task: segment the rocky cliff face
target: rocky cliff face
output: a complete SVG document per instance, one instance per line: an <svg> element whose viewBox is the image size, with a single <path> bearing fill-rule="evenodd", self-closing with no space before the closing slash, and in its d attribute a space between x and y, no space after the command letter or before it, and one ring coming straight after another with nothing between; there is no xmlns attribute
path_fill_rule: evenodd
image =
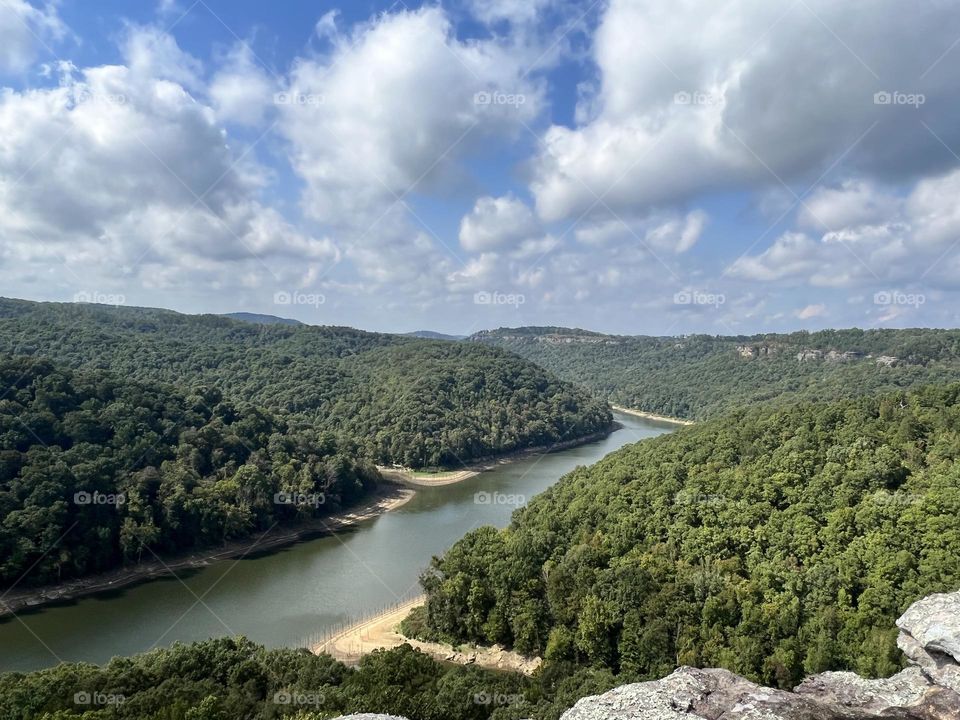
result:
<svg viewBox="0 0 960 720"><path fill-rule="evenodd" d="M851 672L829 672L809 677L792 692L762 687L723 669L698 669L685 667L660 680L622 686L601 695L584 698L562 716L561 720L960 720L960 592L930 596L912 605L896 623L900 631L898 644L912 665L891 678L874 680L862 678ZM401 720L382 715L358 715L338 720Z"/></svg>

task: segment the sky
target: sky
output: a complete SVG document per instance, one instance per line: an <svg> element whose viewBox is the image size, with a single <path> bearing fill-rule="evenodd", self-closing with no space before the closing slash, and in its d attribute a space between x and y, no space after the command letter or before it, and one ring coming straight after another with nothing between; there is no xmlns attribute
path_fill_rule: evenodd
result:
<svg viewBox="0 0 960 720"><path fill-rule="evenodd" d="M388 332L424 329L460 334L501 326L562 325L626 334L736 334L842 327L957 327L960 263L960 12L954 0L723 0L447 0L440 2L201 0L58 0L0 0L0 295L38 300L157 306L190 313L247 311Z"/></svg>

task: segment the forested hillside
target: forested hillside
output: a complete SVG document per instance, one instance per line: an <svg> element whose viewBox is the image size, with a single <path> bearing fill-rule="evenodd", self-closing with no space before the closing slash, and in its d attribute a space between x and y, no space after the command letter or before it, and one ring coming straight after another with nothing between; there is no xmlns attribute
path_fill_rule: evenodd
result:
<svg viewBox="0 0 960 720"><path fill-rule="evenodd" d="M521 675L437 662L407 645L388 651L379 651L363 658L354 670L327 656L315 656L304 649L266 649L243 638L221 638L148 652L131 658L117 658L101 667L83 663L66 663L39 672L0 674L0 717L9 720L272 720L279 718L302 720L326 720L344 713L383 713L418 720L516 720L523 718L555 720L580 697L605 691L617 682L609 672L583 669L567 677L549 673L530 679Z"/></svg>
<svg viewBox="0 0 960 720"><path fill-rule="evenodd" d="M327 656L314 656L306 650L281 649L267 650L244 639L224 638L159 650L131 658L118 658L101 668L86 664L67 664L34 673L0 675L0 716L7 720L80 720L268 720L276 718L319 720L351 712L369 711L404 715L412 720L482 720L505 708L505 699L520 698L519 691L525 684L523 678L471 668L442 665L407 646L363 658L359 669L350 669Z"/></svg>
<svg viewBox="0 0 960 720"><path fill-rule="evenodd" d="M0 588L20 579L23 586L56 582L172 552L210 546L264 532L271 527L330 513L360 498L374 487L380 475L371 463L357 459L354 447L343 447L331 433L293 425L257 408L224 400L218 390L205 387L184 395L172 387L122 381L102 371L73 371L57 368L45 360L22 358L0 362L0 385L5 389L0 404Z"/></svg>
<svg viewBox="0 0 960 720"><path fill-rule="evenodd" d="M217 316L189 316L163 310L74 304L36 303L0 298L0 355L48 357L68 367L109 370L126 379L171 384L185 391L200 386L215 387L233 402L247 402L356 444L359 452L380 463L396 462L412 466L457 466L471 459L588 435L608 428L612 420L607 406L527 361L500 349L363 332L349 328L252 324Z"/></svg>
<svg viewBox="0 0 960 720"><path fill-rule="evenodd" d="M872 676L888 676L900 664L894 621L910 603L931 592L957 589L960 579L960 384L832 403L753 408L623 448L593 466L577 469L516 513L508 530L478 529L461 540L424 575L430 632L443 637L509 645L525 653L545 653L548 667L590 666L612 670L628 678L660 677L681 665L724 667L768 684L791 688L805 673L848 668Z"/></svg>
<svg viewBox="0 0 960 720"><path fill-rule="evenodd" d="M531 327L480 332L471 337L471 341L506 348L569 380L590 389L615 404L681 418L702 419L754 403L770 401L783 402L859 396L929 384L960 381L960 331L924 329L900 330L835 330L729 337L697 335L672 337L614 336L556 327Z"/></svg>

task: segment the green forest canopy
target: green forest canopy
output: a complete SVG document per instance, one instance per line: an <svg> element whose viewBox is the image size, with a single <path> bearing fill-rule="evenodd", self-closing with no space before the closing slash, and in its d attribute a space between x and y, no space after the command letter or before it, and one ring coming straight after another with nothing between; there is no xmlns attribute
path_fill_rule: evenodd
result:
<svg viewBox="0 0 960 720"><path fill-rule="evenodd" d="M217 389L200 388L188 395L169 387L120 380L107 373L64 370L43 359L20 358L0 362L0 384L5 390L0 402L0 588L21 579L21 585L53 583L167 553L211 546L338 510L372 490L381 476L371 462L356 458L355 447L342 445L333 434L293 424L257 408L224 400Z"/></svg>
<svg viewBox="0 0 960 720"><path fill-rule="evenodd" d="M720 666L767 684L790 688L808 673L848 668L869 676L888 676L901 665L894 621L913 602L930 593L960 588L960 385L956 385L837 402L753 408L623 448L590 467L575 470L515 514L508 530L480 529L467 535L433 564L422 580L429 595L426 621L433 636L507 645L526 653L545 653L547 664L602 668L628 679L661 677L679 665Z"/></svg>
<svg viewBox="0 0 960 720"><path fill-rule="evenodd" d="M497 706L474 701L482 697L514 698L524 683L520 677L484 672L478 669L440 665L408 645L390 652L380 652L364 658L356 671L326 656L315 656L304 649L267 650L242 638L223 638L149 652L132 658L118 658L101 667L77 662L27 674L11 673L0 676L0 718L18 720L262 720L287 717L302 720L319 720L350 712L369 711L402 714L412 720L485 720Z"/></svg>
<svg viewBox="0 0 960 720"><path fill-rule="evenodd" d="M372 461L417 467L458 466L473 459L585 436L609 428L612 419L606 404L509 352L475 345L363 332L351 328L254 324L211 315L193 316L155 309L30 302L0 298L0 356L40 356L72 368L108 370L127 380L171 384L185 393L196 387L215 387L231 402L244 402L345 439Z"/></svg>
<svg viewBox="0 0 960 720"><path fill-rule="evenodd" d="M470 337L473 342L506 348L619 405L675 417L702 419L756 403L851 397L892 391L920 385L960 381L960 330L915 329L835 330L730 337L699 335L674 337L616 336L558 327L527 327L480 332Z"/></svg>
<svg viewBox="0 0 960 720"><path fill-rule="evenodd" d="M325 655L315 656L304 649L266 649L243 638L222 638L151 651L131 658L117 658L102 666L71 662L37 672L0 674L0 716L6 720L271 720L278 718L324 720L346 713L372 712L402 716L414 720L555 720L580 697L607 691L617 682L609 672L582 670L564 677L548 673L529 679L517 674L482 670L477 667L440 663L407 645L388 651L378 651L364 657L354 670Z"/></svg>

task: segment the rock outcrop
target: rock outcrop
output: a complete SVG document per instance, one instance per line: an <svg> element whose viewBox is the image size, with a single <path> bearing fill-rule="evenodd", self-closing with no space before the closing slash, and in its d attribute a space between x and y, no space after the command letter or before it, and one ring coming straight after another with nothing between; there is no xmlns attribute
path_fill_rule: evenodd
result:
<svg viewBox="0 0 960 720"><path fill-rule="evenodd" d="M662 680L622 686L602 695L584 698L562 716L561 720L960 720L960 592L930 596L912 605L897 622L900 632L898 644L913 665L887 679L864 679L851 672L828 672L809 677L792 692L762 687L725 670L681 668Z"/></svg>
<svg viewBox="0 0 960 720"><path fill-rule="evenodd" d="M682 667L661 680L625 685L600 695L583 698L561 716L561 720L960 720L960 592L930 596L912 605L897 622L900 633L898 644L912 665L889 679L866 679L849 672L828 672L808 677L793 692L763 687L723 669L701 669ZM403 720L384 715L353 715L337 720Z"/></svg>
<svg viewBox="0 0 960 720"><path fill-rule="evenodd" d="M936 684L960 694L960 592L947 594L937 594L929 596L911 606L897 622L900 632L897 643L908 659ZM960 718L960 710L955 717Z"/></svg>

